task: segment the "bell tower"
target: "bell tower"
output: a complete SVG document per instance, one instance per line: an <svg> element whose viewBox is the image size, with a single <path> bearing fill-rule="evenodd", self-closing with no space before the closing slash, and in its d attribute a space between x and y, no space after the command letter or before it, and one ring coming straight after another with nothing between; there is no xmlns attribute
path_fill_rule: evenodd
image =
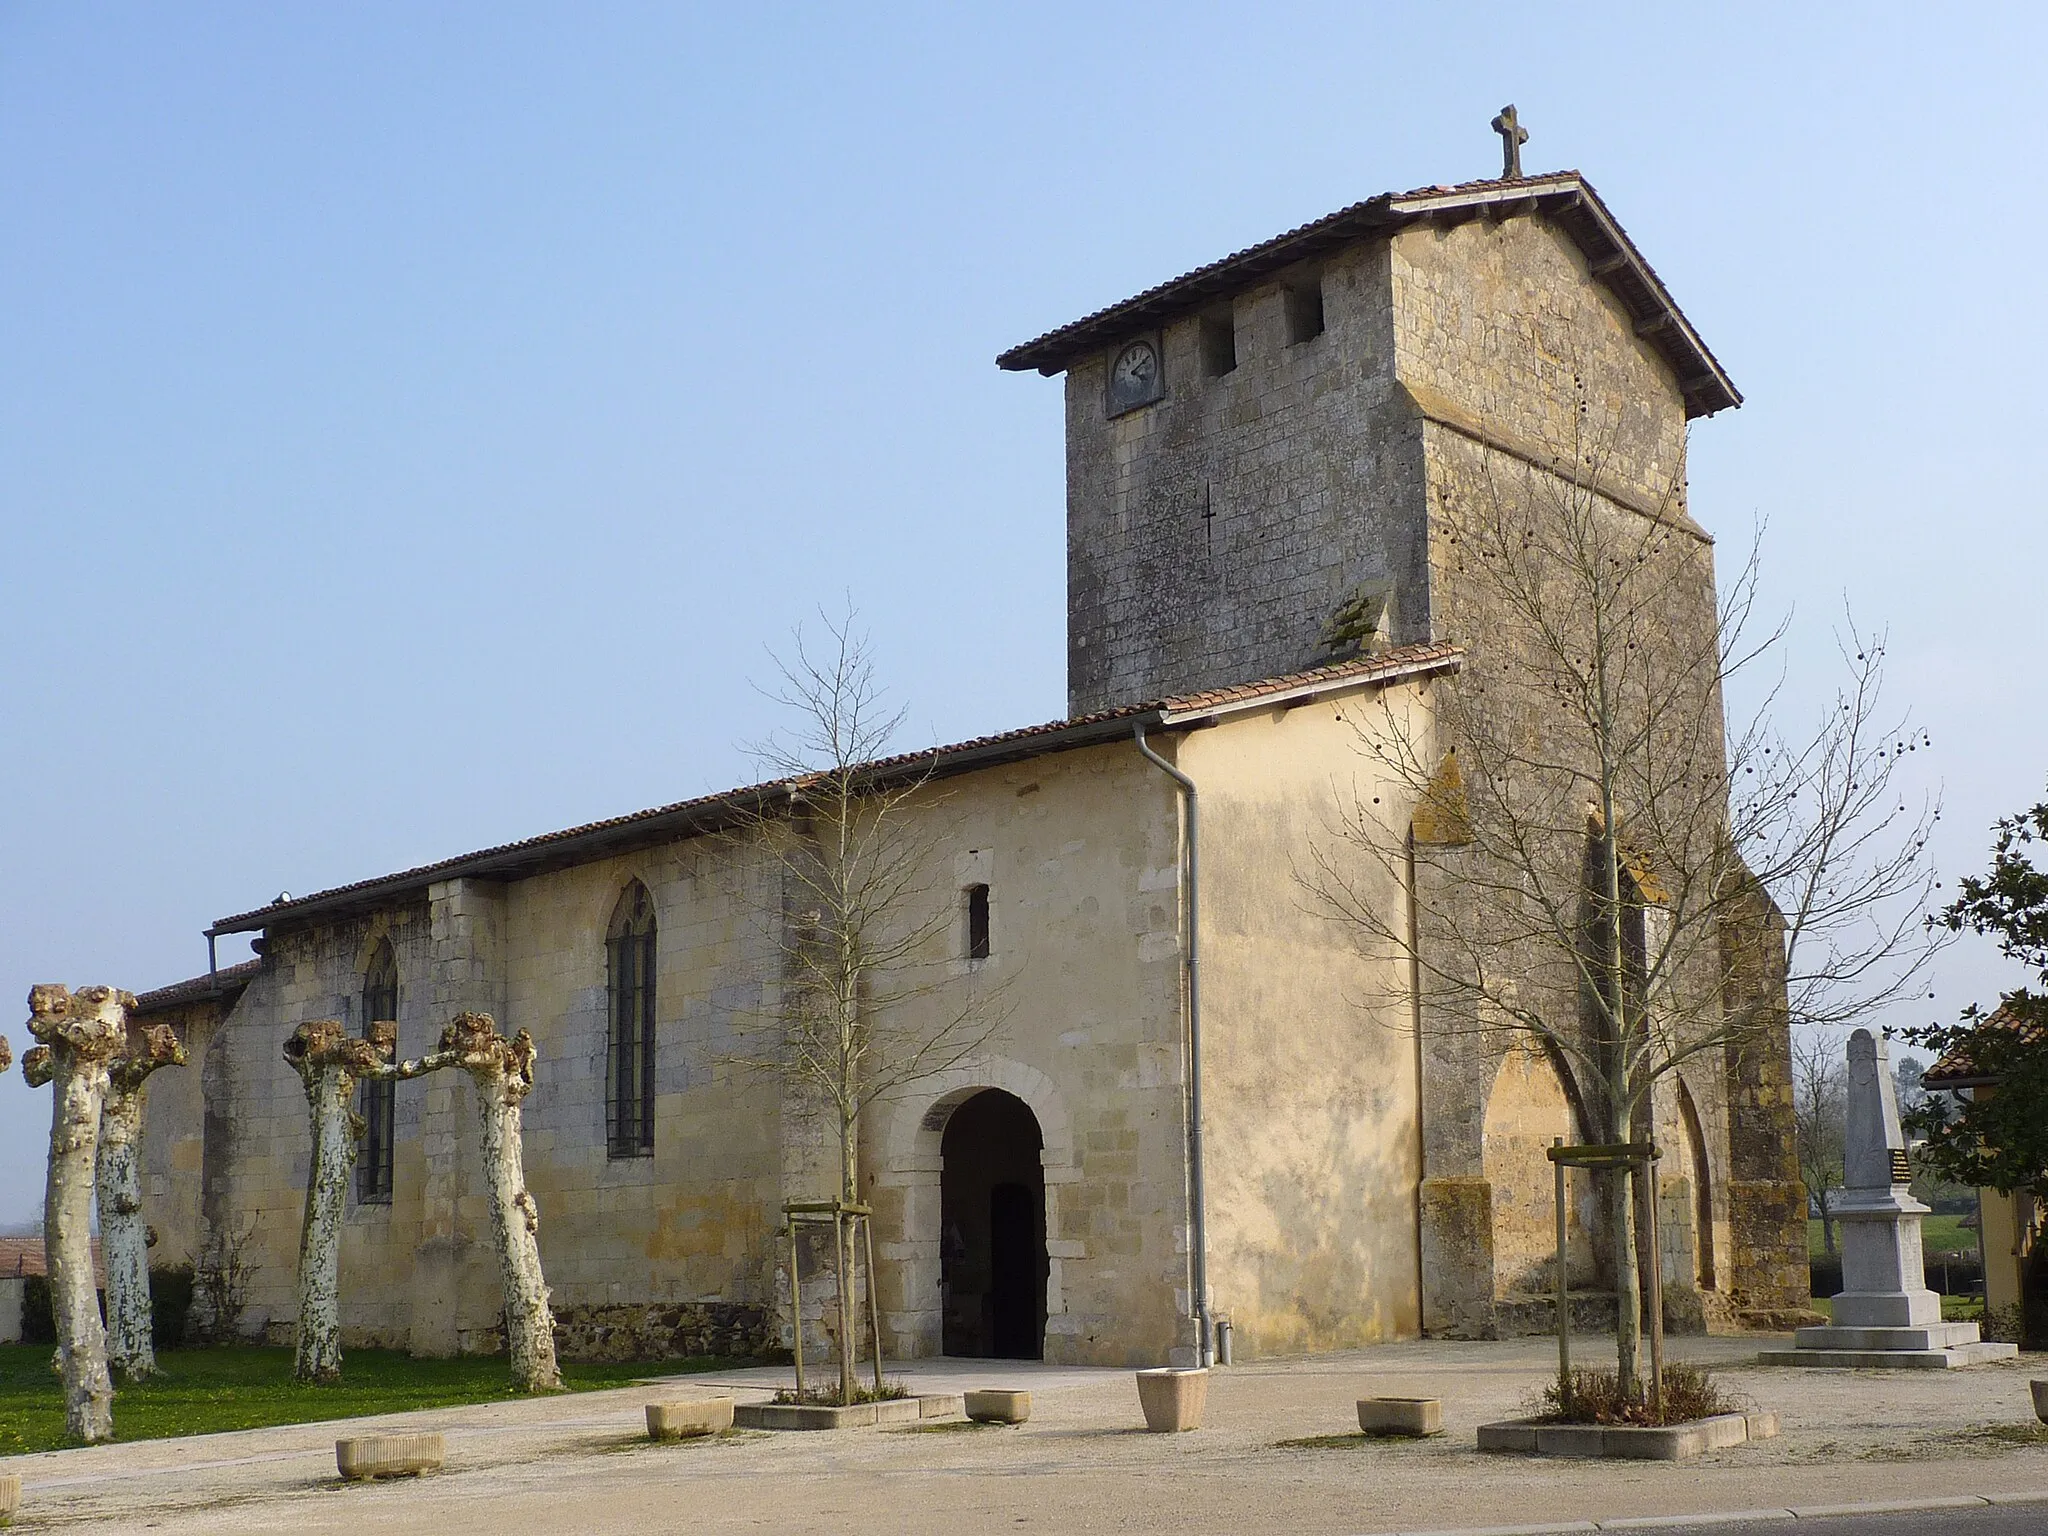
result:
<svg viewBox="0 0 2048 1536"><path fill-rule="evenodd" d="M1620 503L1681 517L1684 421L1740 402L1739 395L1589 186L1574 172L1378 196L1185 275L1002 354L1000 367L1065 374L1068 524L1068 713L1073 715L1284 674L1396 644L1469 637L1484 615L1455 613L1430 542L1433 487L1476 448L1544 471L1569 457L1572 414L1588 386L1614 405L1620 451L1604 470Z"/></svg>

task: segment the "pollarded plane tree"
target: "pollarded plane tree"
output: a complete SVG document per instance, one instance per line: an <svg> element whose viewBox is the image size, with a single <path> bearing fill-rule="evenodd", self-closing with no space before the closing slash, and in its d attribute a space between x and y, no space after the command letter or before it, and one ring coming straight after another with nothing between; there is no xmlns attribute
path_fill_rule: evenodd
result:
<svg viewBox="0 0 2048 1536"><path fill-rule="evenodd" d="M365 1127L351 1104L358 1082L413 1078L447 1063L432 1056L417 1060L395 1060L396 1026L389 1021L374 1022L367 1038L351 1035L340 1021L329 1019L301 1023L282 1046L284 1058L300 1077L308 1101L312 1138L297 1279L294 1378L308 1384L338 1380L342 1363L339 1316L339 1252L350 1175Z"/></svg>
<svg viewBox="0 0 2048 1536"><path fill-rule="evenodd" d="M108 1084L102 1101L97 1159L98 1212L106 1275L107 1348L111 1365L131 1381L154 1375L153 1312L148 1262L148 1229L144 1220L141 1164L148 1078L162 1067L185 1065L187 1053L170 1024L155 1024L131 1031L125 1051L110 1064Z"/></svg>
<svg viewBox="0 0 2048 1536"><path fill-rule="evenodd" d="M91 1217L102 1114L112 1064L121 1055L127 1039L127 1011L136 1001L131 994L106 986L89 986L74 992L55 984L31 988L29 1030L39 1044L24 1055L23 1073L32 1086L53 1085L44 1226L45 1252L57 1338L56 1367L65 1401L67 1433L89 1443L111 1438L113 1389L91 1253Z"/></svg>
<svg viewBox="0 0 2048 1536"><path fill-rule="evenodd" d="M743 816L735 840L766 845L778 875L773 903L758 915L777 969L769 1049L736 1065L769 1072L783 1083L797 1112L823 1120L836 1156L834 1250L838 1297L839 1401L853 1401L857 1336L854 1246L862 1182L860 1124L870 1106L959 1065L983 1047L1002 1022L1004 985L945 972L946 942L958 918L958 894L940 872L947 845L929 757L884 758L904 719L878 680L869 643L851 612L823 619L824 643L813 646L799 629L788 656L776 658L780 684L771 695L786 710L791 725L753 750L757 760L783 781L784 795ZM878 1388L882 1345L873 1339Z"/></svg>
<svg viewBox="0 0 2048 1536"><path fill-rule="evenodd" d="M1683 516L1675 483L1651 511L1622 508L1601 492L1620 432L1580 410L1573 456L1544 471L1484 451L1477 473L1436 508L1435 557L1452 570L1444 585L1448 632L1469 650L1465 671L1436 685L1428 721L1412 724L1387 706L1358 720L1358 749L1391 794L1354 794L1302 873L1313 899L1414 976L1426 1032L1531 1041L1569 1071L1594 1142L1650 1141L1654 1087L1698 1056L1762 1044L1788 1024L1845 1025L1916 987L1931 948L1923 917L1933 880L1924 849L1935 806L1908 802L1904 758L1926 746L1925 734L1881 714L1882 645L1846 630L1846 680L1821 725L1795 742L1772 726L1773 688L1748 724L1730 730L1722 713L1725 686L1772 655L1785 632L1748 633L1758 571L1754 548L1723 601L1716 600L1710 544ZM1627 1166L1603 1177L1618 1306L1617 1371L1623 1392L1640 1399L1641 1251L1654 1255L1655 1199L1639 1198ZM1374 899L1390 879L1410 894L1405 910Z"/></svg>
<svg viewBox="0 0 2048 1536"><path fill-rule="evenodd" d="M524 1029L508 1040L500 1034L491 1015L463 1012L443 1031L438 1050L425 1065L445 1064L467 1072L476 1088L483 1165L500 1268L511 1375L516 1390L535 1392L563 1390L554 1341L553 1323L538 1243L539 1213L523 1177L522 1105L534 1084L535 1043Z"/></svg>

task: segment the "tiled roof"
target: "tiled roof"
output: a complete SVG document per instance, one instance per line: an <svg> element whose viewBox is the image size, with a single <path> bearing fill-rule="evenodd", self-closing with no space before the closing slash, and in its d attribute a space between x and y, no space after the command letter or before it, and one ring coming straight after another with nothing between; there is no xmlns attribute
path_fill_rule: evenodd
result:
<svg viewBox="0 0 2048 1536"><path fill-rule="evenodd" d="M1972 1057L1969 1040L1965 1038L1949 1050L1923 1074L1922 1082L1931 1087L1960 1088L1992 1084L1996 1080L1978 1067ZM1996 1030L2013 1031L2023 1042L2040 1042L2048 1039L2048 1025L2037 1018L2022 1019L2004 1005L1975 1025L1976 1030Z"/></svg>
<svg viewBox="0 0 2048 1536"><path fill-rule="evenodd" d="M0 1280L43 1276L47 1273L45 1243L41 1235L0 1237ZM90 1243L96 1280L104 1286L104 1267L100 1242L96 1239Z"/></svg>
<svg viewBox="0 0 2048 1536"><path fill-rule="evenodd" d="M1000 354L1000 368L1057 373L1069 367L1074 359L1258 283L1288 267L1423 222L1461 222L1489 212L1500 217L1539 212L1557 222L1585 254L1596 278L1620 298L1637 332L1662 354L1679 380L1690 418L1741 404L1739 392L1590 184L1574 170L1511 180L1499 179L1381 194L1200 267Z"/></svg>
<svg viewBox="0 0 2048 1536"><path fill-rule="evenodd" d="M152 1014L192 1003L239 992L247 986L261 968L261 959L252 959L138 995L131 1017Z"/></svg>
<svg viewBox="0 0 2048 1536"><path fill-rule="evenodd" d="M421 893L434 881L456 878L518 878L659 841L716 829L786 798L804 780L785 777L512 842L222 918L208 929L211 935L256 931L286 919L373 905ZM1425 644L1397 648L1300 672L1013 730L942 747L892 756L864 765L862 772L883 783L893 775L928 774L940 777L1123 737L1132 722L1147 716L1164 725L1186 726L1236 705L1365 685L1455 667L1463 652L1451 645ZM138 1000L139 1006L205 979L197 978Z"/></svg>

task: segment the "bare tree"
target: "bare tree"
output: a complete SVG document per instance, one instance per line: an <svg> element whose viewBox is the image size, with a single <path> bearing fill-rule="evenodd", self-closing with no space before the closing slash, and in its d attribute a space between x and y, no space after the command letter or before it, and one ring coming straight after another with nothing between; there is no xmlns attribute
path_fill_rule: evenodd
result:
<svg viewBox="0 0 2048 1536"><path fill-rule="evenodd" d="M1306 877L1317 899L1419 977L1428 1030L1531 1037L1570 1071L1597 1142L1649 1141L1653 1087L1695 1057L1760 1040L1792 1021L1842 1025L1914 985L1929 951L1923 916L1932 878L1923 850L1934 808L1909 809L1901 793L1902 759L1926 738L1880 718L1881 647L1849 633L1849 682L1812 736L1790 745L1763 715L1736 731L1724 725L1723 685L1769 653L1783 632L1745 639L1758 571L1753 552L1724 602L1717 602L1710 546L1682 515L1675 484L1651 510L1627 510L1601 493L1620 427L1598 428L1582 406L1574 455L1545 472L1487 452L1477 483L1434 506L1448 633L1469 646L1466 671L1434 689L1428 723L1412 726L1388 704L1359 722L1360 751L1406 791L1400 808L1357 795ZM1641 1293L1635 1178L1626 1168L1605 1177L1618 1306L1618 1372L1624 1393L1638 1396ZM1389 875L1410 891L1414 920L1371 899Z"/></svg>
<svg viewBox="0 0 2048 1536"><path fill-rule="evenodd" d="M838 1280L840 1401L851 1402L855 1388L854 1226L843 1210L861 1205L860 1124L866 1109L917 1082L948 1071L983 1046L1000 1023L999 989L945 973L945 942L957 919L958 895L939 874L944 842L930 756L883 760L904 718L877 680L870 646L850 609L840 619L824 618L825 642L815 647L799 629L771 696L789 712L790 726L753 750L787 790L781 807L747 815L739 833L768 847L780 875L776 906L761 916L780 970L767 1069L785 1084L799 1109L822 1117L838 1153L834 1259Z"/></svg>
<svg viewBox="0 0 2048 1536"><path fill-rule="evenodd" d="M131 994L104 986L84 987L74 993L59 985L38 985L29 991L30 1033L41 1043L24 1056L23 1072L32 1087L53 1083L53 1110L46 1192L45 1251L58 1341L57 1368L65 1398L67 1432L88 1443L111 1438L113 1390L92 1261L90 1225L102 1104L108 1086L109 1066L127 1041L126 1010L136 1002Z"/></svg>
<svg viewBox="0 0 2048 1536"><path fill-rule="evenodd" d="M126 1051L112 1063L101 1111L97 1161L98 1210L105 1266L108 1351L111 1363L130 1381L154 1375L153 1314L148 1265L148 1230L143 1217L141 1163L147 1080L160 1067L184 1065L187 1053L169 1024L156 1024L132 1033Z"/></svg>
<svg viewBox="0 0 2048 1536"><path fill-rule="evenodd" d="M304 1221L298 1265L294 1379L310 1383L333 1381L340 1376L339 1253L349 1174L359 1147L364 1125L350 1104L358 1081L390 1078L407 1079L448 1064L437 1057L395 1062L396 1025L387 1020L373 1023L369 1038L351 1036L338 1020L318 1020L300 1024L282 1046L284 1058L301 1077L309 1106L312 1134Z"/></svg>
<svg viewBox="0 0 2048 1536"><path fill-rule="evenodd" d="M1845 1175L1845 1083L1842 1057L1831 1039L1814 1031L1801 1031L1792 1041L1794 1112L1801 1176L1818 1210L1826 1254L1836 1253L1835 1218L1832 1205L1834 1192L1842 1187Z"/></svg>
<svg viewBox="0 0 2048 1536"><path fill-rule="evenodd" d="M483 1161L500 1264L509 1360L514 1387L525 1392L563 1391L556 1355L552 1315L538 1247L538 1209L525 1183L523 1169L522 1104L534 1084L535 1045L525 1029L509 1040L499 1034L494 1020L487 1014L463 1012L443 1032L431 1064L442 1062L468 1072L476 1088Z"/></svg>

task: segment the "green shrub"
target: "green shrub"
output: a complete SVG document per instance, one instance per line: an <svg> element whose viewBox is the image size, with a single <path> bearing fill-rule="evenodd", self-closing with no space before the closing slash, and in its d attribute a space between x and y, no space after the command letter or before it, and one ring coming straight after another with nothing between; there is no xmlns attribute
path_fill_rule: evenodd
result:
<svg viewBox="0 0 2048 1536"><path fill-rule="evenodd" d="M155 1348L159 1350L175 1349L185 1342L195 1283L194 1270L190 1265L152 1267L149 1273L152 1308L152 1335Z"/></svg>
<svg viewBox="0 0 2048 1536"><path fill-rule="evenodd" d="M33 1275L24 1278L22 1312L22 1343L54 1345L56 1340L52 1294L47 1276Z"/></svg>
<svg viewBox="0 0 2048 1536"><path fill-rule="evenodd" d="M1627 1398L1620 1391L1616 1372L1605 1370L1574 1370L1568 1398L1554 1381L1544 1388L1537 1418L1560 1423L1635 1425L1678 1424L1742 1410L1739 1401L1724 1391L1704 1368L1683 1362L1666 1362L1663 1372L1664 1411L1661 1418L1653 1413L1646 1399Z"/></svg>

